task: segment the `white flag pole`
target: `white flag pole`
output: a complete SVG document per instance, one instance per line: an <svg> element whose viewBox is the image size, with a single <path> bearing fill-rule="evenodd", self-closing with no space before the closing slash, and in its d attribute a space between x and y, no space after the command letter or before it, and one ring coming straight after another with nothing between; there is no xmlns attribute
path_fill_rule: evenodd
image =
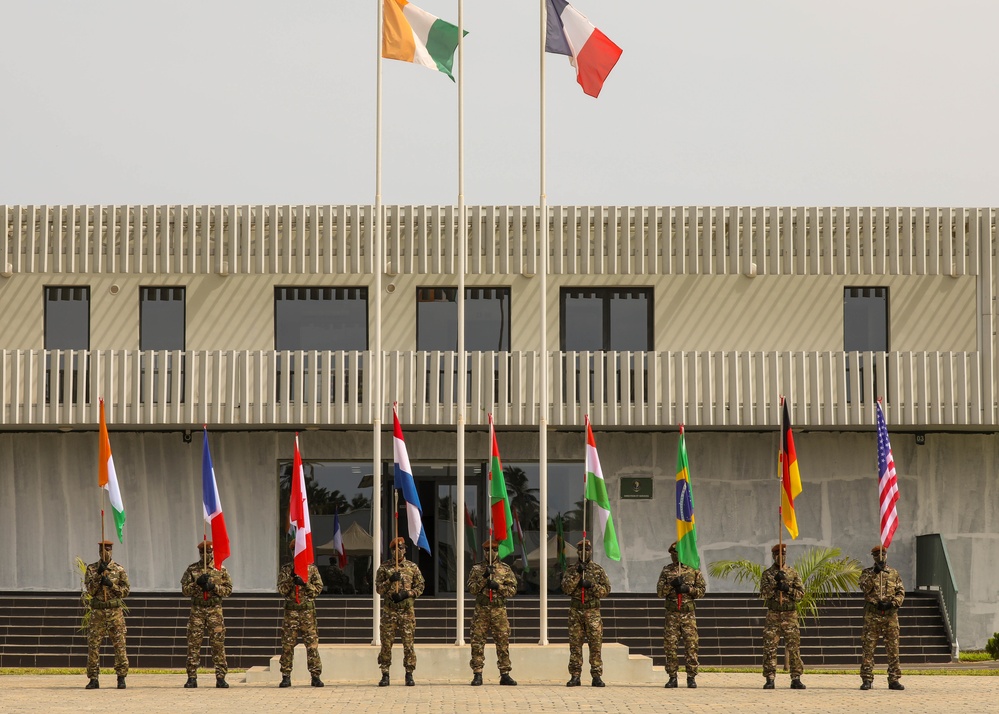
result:
<svg viewBox="0 0 999 714"><path fill-rule="evenodd" d="M458 340L457 470L457 488L458 498L463 505L465 501L465 430L467 358L465 348L465 287L467 224L465 214L464 175L464 113L463 109L464 81L463 0L458 0L458 74L457 81L458 103L458 203L456 221L458 232L458 273L457 318ZM465 529L460 527L457 531L456 556L456 607L457 621L455 645L464 646L464 573ZM455 510L455 519L460 511Z"/></svg>
<svg viewBox="0 0 999 714"><path fill-rule="evenodd" d="M546 190L546 95L545 54L547 27L547 0L540 0L540 177L540 191L539 202L541 233L540 237L541 247L540 263L536 269L540 275L540 375L539 384L541 401L539 413L539 496L541 503L539 558L540 615L540 645L548 645L548 570L547 551L548 475L547 466L548 382L547 303L548 243L548 210Z"/></svg>
<svg viewBox="0 0 999 714"><path fill-rule="evenodd" d="M371 405L373 447L372 466L372 512L372 573L376 572L380 564L381 552L382 507L381 488L382 387L381 377L382 359L381 310L384 236L384 225L382 211L382 90L383 0L376 0L377 15L376 126L376 155L374 225L373 237L374 307L374 332L370 366L371 384L369 390ZM380 600L374 589L374 578L372 578L372 594L373 622L372 645L380 645Z"/></svg>

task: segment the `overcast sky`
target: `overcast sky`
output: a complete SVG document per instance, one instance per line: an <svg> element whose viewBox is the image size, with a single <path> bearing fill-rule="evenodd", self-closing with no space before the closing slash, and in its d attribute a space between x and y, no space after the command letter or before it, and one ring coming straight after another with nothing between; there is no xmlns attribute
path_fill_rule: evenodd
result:
<svg viewBox="0 0 999 714"><path fill-rule="evenodd" d="M584 95L565 56L547 55L547 191L550 204L875 205L999 206L999 58L996 53L999 3L994 0L578 0L573 5L625 51L598 100ZM0 203L373 203L375 186L376 0L1 0ZM539 0L469 0L465 1L465 197L468 204L537 204L539 193ZM385 60L383 198L386 203L457 203L457 88L442 74L407 63ZM416 0L417 6L456 23L457 0Z"/></svg>

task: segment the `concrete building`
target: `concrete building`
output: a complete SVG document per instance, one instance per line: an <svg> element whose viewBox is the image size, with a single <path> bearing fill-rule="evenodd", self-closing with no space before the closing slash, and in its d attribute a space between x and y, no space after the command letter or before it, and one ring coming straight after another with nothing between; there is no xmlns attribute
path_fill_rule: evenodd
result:
<svg viewBox="0 0 999 714"><path fill-rule="evenodd" d="M836 546L866 564L879 536L874 401L882 396L900 482L899 525L889 557L910 588L916 587L917 537L944 544L958 593L955 619L962 648L981 646L999 627L999 509L995 326L997 209L844 207L550 207L546 232L536 206L484 206L467 208L464 336L468 367L463 378L458 345L460 223L452 206L385 207L383 249L371 206L0 206L0 570L0 590L70 591L80 587L73 557L91 557L102 528L96 475L99 398L103 398L128 521L115 557L128 566L135 591L174 591L203 531L200 497L202 426L206 424L234 553L227 563L239 592L273 591L280 558L294 433L298 430L309 481L316 545L327 544L335 512L354 537L346 572L329 574L341 592L368 592L369 571L391 534L392 404L397 401L434 556L418 556L433 597L455 597L479 540L486 535L487 414L496 419L499 445L524 537L525 589L554 588L539 573L554 563L554 547L541 556L561 517L570 544L580 537L585 415L592 421L624 557L605 564L618 592L650 592L675 534L673 498L679 423L685 424L702 560L748 557L765 562L777 537L779 395L788 397L804 489L796 504L800 538L789 545L791 560L807 545ZM922 582L943 556L928 551L919 567ZM710 580L711 591L736 590L731 582Z"/></svg>

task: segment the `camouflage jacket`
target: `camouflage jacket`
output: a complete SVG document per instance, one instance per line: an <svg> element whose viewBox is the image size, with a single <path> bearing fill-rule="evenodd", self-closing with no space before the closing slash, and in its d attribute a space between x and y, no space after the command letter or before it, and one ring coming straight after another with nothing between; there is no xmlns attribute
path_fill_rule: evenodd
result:
<svg viewBox="0 0 999 714"><path fill-rule="evenodd" d="M681 563L675 564L670 563L662 569L657 585L657 596L665 599L666 609L673 612L682 611L687 612L695 610L694 601L704 595L706 591L706 582L700 570L692 568ZM691 590L686 593L680 593L672 586L672 581L679 577ZM681 606L677 606L678 594L682 596L680 600Z"/></svg>
<svg viewBox="0 0 999 714"><path fill-rule="evenodd" d="M84 578L84 584L87 592L92 598L92 607L100 609L104 606L121 606L120 600L128 596L130 592L130 584L125 568L112 560L107 564L107 568L103 574L98 573L99 561L92 563L87 566ZM103 575L111 581L111 586L103 584Z"/></svg>
<svg viewBox="0 0 999 714"><path fill-rule="evenodd" d="M487 563L477 563L471 568L468 579L468 592L476 597L476 604L497 606L505 604L505 598L514 596L518 589L518 581L510 566L500 561L495 561L491 578L499 584L499 589L494 591L492 601L488 600L490 591L487 586L490 576Z"/></svg>
<svg viewBox="0 0 999 714"><path fill-rule="evenodd" d="M563 593L570 596L570 607L585 609L598 608L600 599L611 593L611 585L607 574L600 565L592 561L587 561L584 567L583 573L578 572L576 565L569 567L563 576L561 586ZM591 583L591 587L586 589L585 603L582 598L583 588L581 584L583 578Z"/></svg>
<svg viewBox="0 0 999 714"><path fill-rule="evenodd" d="M875 605L882 601L890 603L893 608L899 608L904 601L905 591L901 578L897 570L886 566L882 573L876 572L873 567L863 570L859 580L860 591L864 594L866 603Z"/></svg>
<svg viewBox="0 0 999 714"><path fill-rule="evenodd" d="M231 596L233 588L230 573L223 567L217 570L211 562L206 569L203 565L203 561L199 559L187 568L181 579L182 594L192 599L192 606L201 607L220 605L223 598ZM198 578L205 573L209 575L209 590L204 590L197 583ZM210 589L214 585L214 590Z"/></svg>
<svg viewBox="0 0 999 714"><path fill-rule="evenodd" d="M293 563L288 563L280 569L277 584L277 590L286 600L285 606L305 605L313 602L323 590L323 583L318 568L313 564L308 565L308 579L305 586L298 586L296 594L296 585L294 581L294 574Z"/></svg>
<svg viewBox="0 0 999 714"><path fill-rule="evenodd" d="M786 566L779 568L776 563L769 568L763 571L761 579L760 596L765 602L768 609L772 611L788 611L796 609L794 605L804 597L804 588L801 578L793 568ZM777 579L775 575L779 572L783 572L785 579L789 586L789 592L782 592L777 589Z"/></svg>
<svg viewBox="0 0 999 714"><path fill-rule="evenodd" d="M411 606L413 599L422 595L425 587L425 581L421 572L416 564L406 559L400 560L399 571L402 579L394 583L390 578L396 570L395 561L392 559L381 564L377 570L375 585L376 592L383 597L383 606L396 607ZM409 598L398 603L391 601L391 595L397 591L411 593Z"/></svg>

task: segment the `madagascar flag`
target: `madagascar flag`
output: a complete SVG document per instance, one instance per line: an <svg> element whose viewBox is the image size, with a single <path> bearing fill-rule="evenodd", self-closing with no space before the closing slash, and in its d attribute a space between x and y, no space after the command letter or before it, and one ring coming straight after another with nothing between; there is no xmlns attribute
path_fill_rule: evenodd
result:
<svg viewBox="0 0 999 714"><path fill-rule="evenodd" d="M513 521L504 476L493 425L492 415L489 414L489 433L491 445L491 461L489 475L489 489L491 504L493 538L498 544L498 557L501 559L509 555L514 551L513 532Z"/></svg>
<svg viewBox="0 0 999 714"><path fill-rule="evenodd" d="M802 488L791 427L788 408L786 400L782 399L783 406L781 436L780 457L782 486L781 491L781 514L783 522L793 540L799 536L794 506L794 500L802 492Z"/></svg>

